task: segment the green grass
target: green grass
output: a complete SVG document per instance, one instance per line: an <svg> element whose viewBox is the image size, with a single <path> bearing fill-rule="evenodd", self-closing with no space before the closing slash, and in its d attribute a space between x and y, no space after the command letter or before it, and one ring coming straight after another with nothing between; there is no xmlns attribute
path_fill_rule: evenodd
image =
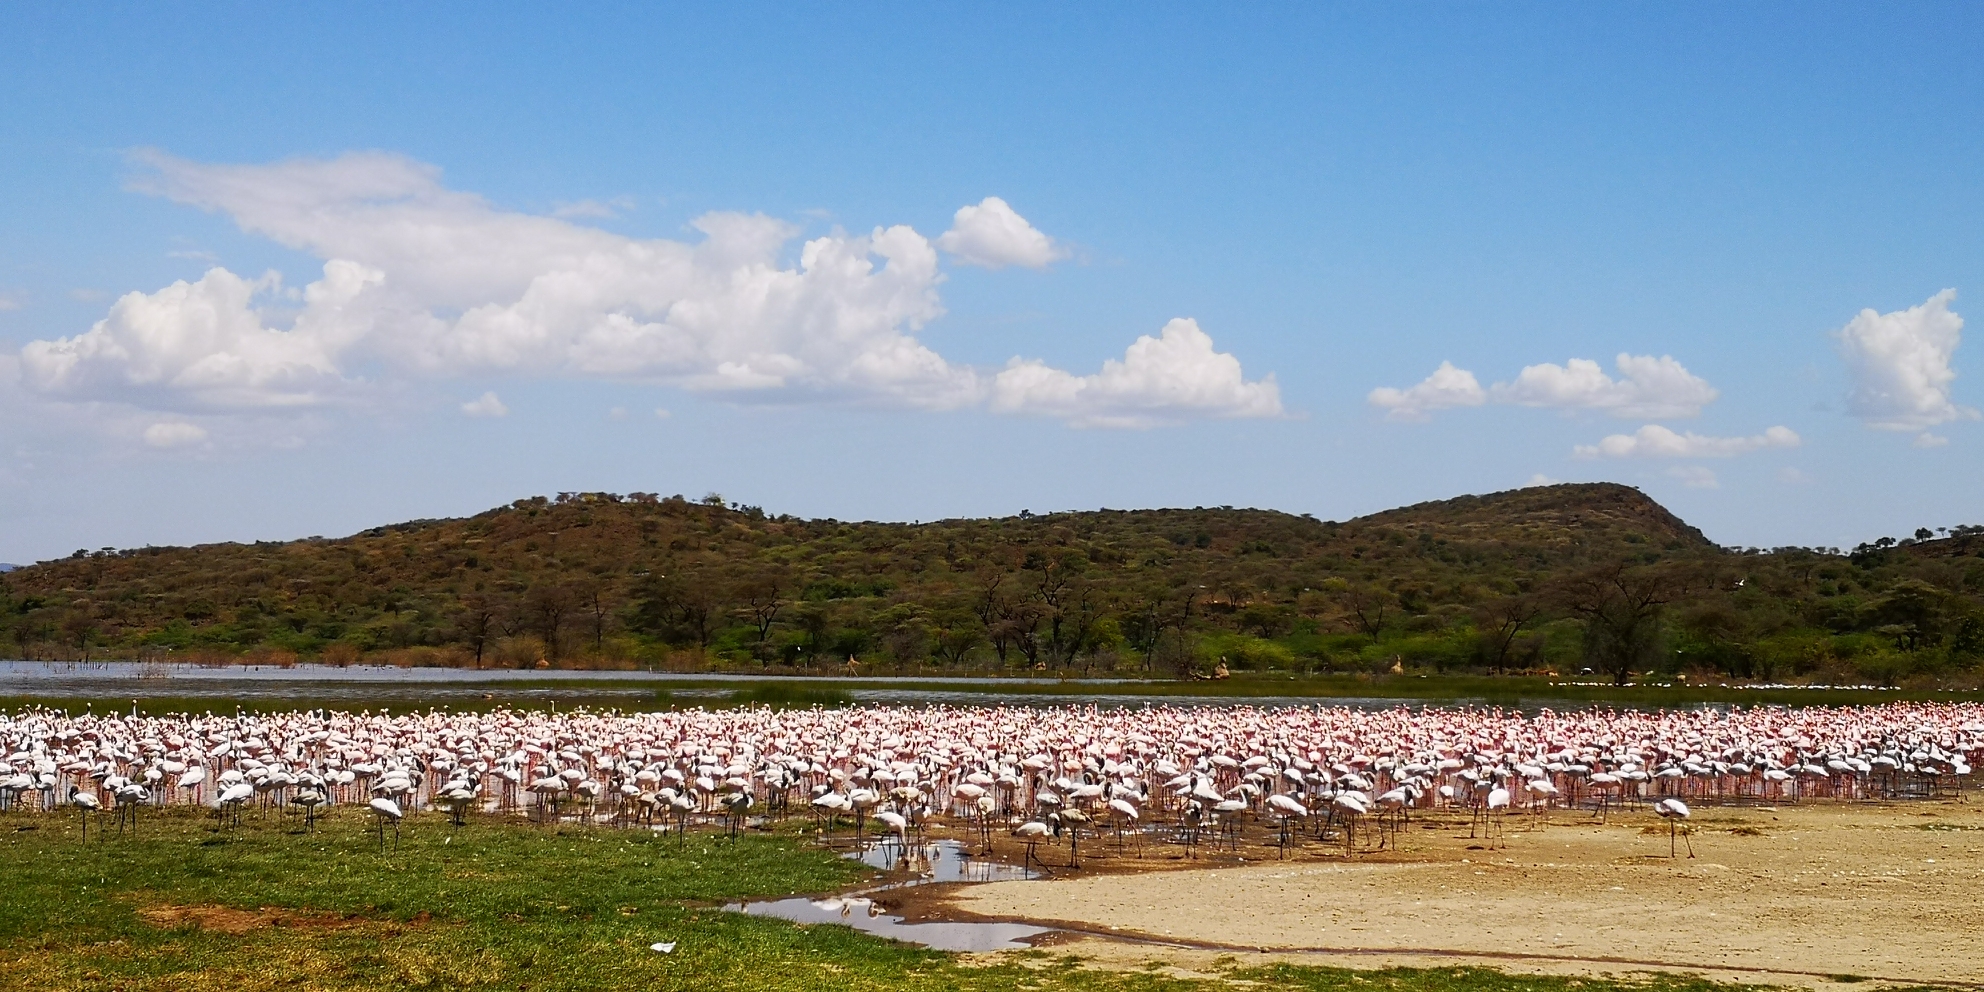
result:
<svg viewBox="0 0 1984 992"><path fill-rule="evenodd" d="M195 810L145 817L140 834L79 843L75 817L10 814L0 818L0 869L7 881L0 904L0 989L151 992L380 989L649 990L832 990L1153 992L1245 988L1548 992L1645 988L1669 992L1711 992L1729 987L1673 976L1642 983L1512 976L1483 968L1367 971L1285 966L1246 969L1236 958L1220 966L1222 977L1182 980L1156 973L1097 970L1063 955L1028 951L986 966L877 939L837 926L804 927L715 909L724 899L840 889L863 878L867 869L782 835L751 836L735 843L699 834L683 838L601 828L546 830L511 824L473 824L455 833L439 817L413 817L397 854L380 855L366 815L346 807L306 836L292 822L258 821L252 811L239 832L221 833ZM281 922L228 931L217 924L270 918ZM660 940L678 942L673 955L647 949Z"/></svg>

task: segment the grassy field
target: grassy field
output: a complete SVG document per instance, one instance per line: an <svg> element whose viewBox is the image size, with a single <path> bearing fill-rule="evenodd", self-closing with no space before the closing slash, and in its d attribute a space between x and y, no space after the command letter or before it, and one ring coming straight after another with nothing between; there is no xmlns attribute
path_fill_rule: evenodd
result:
<svg viewBox="0 0 1984 992"><path fill-rule="evenodd" d="M520 825L471 824L456 833L439 816L410 819L398 852L381 855L367 815L346 807L306 835L274 815L223 833L195 810L146 816L136 836L111 834L83 845L74 815L0 815L0 869L7 879L0 908L0 988L46 990L504 989L903 990L1173 990L1252 987L1375 990L1600 990L1622 986L1589 980L1517 977L1484 970L1354 972L1319 968L1246 969L1236 961L1219 977L1185 980L1154 973L1090 969L1050 951L1022 952L989 966L871 938L839 926L808 927L724 912L713 905L744 896L826 891L856 883L867 869L784 836L751 836L736 842L692 834L685 838L603 828L538 829ZM1722 986L1666 977L1636 988L1709 991ZM654 941L677 941L672 955L649 950Z"/></svg>

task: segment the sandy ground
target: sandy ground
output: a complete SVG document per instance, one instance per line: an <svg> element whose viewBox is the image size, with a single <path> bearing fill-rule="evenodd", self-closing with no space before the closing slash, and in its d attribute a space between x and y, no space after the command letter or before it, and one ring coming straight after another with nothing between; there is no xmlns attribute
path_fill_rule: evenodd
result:
<svg viewBox="0 0 1984 992"><path fill-rule="evenodd" d="M1043 881L962 886L945 895L951 913L1067 926L1089 933L1186 945L1081 937L1063 947L1106 966L1141 967L1152 961L1195 972L1227 953L1249 964L1274 958L1346 967L1486 965L1513 971L1590 974L1682 969L1725 980L1828 985L1827 976L1854 975L1878 980L1984 984L1984 803L1909 802L1898 804L1696 809L1692 839L1697 858L1669 858L1667 826L1649 813L1617 814L1600 826L1581 814L1560 811L1538 826L1512 818L1501 850L1467 838L1467 823L1415 824L1402 853L1344 858L1341 849L1315 845L1288 859L1203 868L1154 851L1144 859L1086 860L1086 871Z"/></svg>

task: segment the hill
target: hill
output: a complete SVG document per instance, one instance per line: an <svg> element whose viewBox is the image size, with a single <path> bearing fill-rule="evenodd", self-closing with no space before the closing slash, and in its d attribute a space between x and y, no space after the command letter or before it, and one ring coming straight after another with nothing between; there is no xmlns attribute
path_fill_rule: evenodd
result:
<svg viewBox="0 0 1984 992"><path fill-rule="evenodd" d="M1325 670L1697 669L1737 676L1952 677L1975 663L1984 563L1966 537L1864 546L1850 555L1819 549L1725 551L1636 489L1609 484L1547 486L1425 503L1338 523L1249 508L1105 510L910 524L798 519L711 499L582 493L525 499L466 519L420 520L374 528L346 538L85 552L0 575L0 652L37 656L161 656L524 666L663 665L817 671L857 658L868 671L1007 670L1176 674L1213 667Z"/></svg>

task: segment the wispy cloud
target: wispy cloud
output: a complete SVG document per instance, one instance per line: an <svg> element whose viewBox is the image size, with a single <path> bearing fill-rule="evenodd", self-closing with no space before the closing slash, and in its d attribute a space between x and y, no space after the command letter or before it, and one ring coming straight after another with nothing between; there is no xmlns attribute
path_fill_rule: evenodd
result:
<svg viewBox="0 0 1984 992"><path fill-rule="evenodd" d="M1745 437L1718 437L1676 432L1662 425L1646 425L1634 433L1609 435L1594 445L1582 445L1574 447L1574 456L1581 458L1619 458L1642 457L1677 458L1725 458L1769 448L1797 448L1802 442L1801 437L1787 427L1774 426L1759 434Z"/></svg>
<svg viewBox="0 0 1984 992"><path fill-rule="evenodd" d="M507 416L509 409L493 391L486 391L480 397L459 405L462 412L472 417L502 417Z"/></svg>
<svg viewBox="0 0 1984 992"><path fill-rule="evenodd" d="M157 448L172 448L188 446L206 440L209 432L196 424L180 421L166 421L151 424L143 431L143 438L147 444Z"/></svg>
<svg viewBox="0 0 1984 992"><path fill-rule="evenodd" d="M1670 467L1665 474L1682 482L1687 488L1708 489L1720 488L1719 480L1715 472L1705 466L1695 465Z"/></svg>
<svg viewBox="0 0 1984 992"><path fill-rule="evenodd" d="M1427 379L1409 388L1380 387L1366 397L1371 404L1387 411L1388 420L1423 420L1436 410L1493 403L1517 406L1596 411L1623 418L1666 418L1695 416L1718 396L1718 391L1671 356L1637 356L1621 352L1615 359L1619 379L1607 374L1596 361L1573 358L1564 365L1545 363L1524 367L1514 379L1483 390L1474 374L1444 361Z"/></svg>

